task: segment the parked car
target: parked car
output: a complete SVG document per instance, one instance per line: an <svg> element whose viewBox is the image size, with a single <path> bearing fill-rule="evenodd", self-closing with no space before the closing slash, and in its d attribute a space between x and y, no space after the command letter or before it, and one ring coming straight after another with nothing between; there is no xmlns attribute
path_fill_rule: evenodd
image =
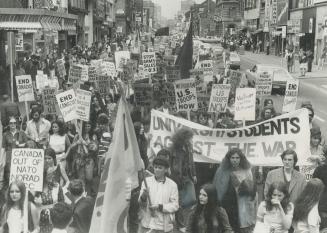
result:
<svg viewBox="0 0 327 233"><path fill-rule="evenodd" d="M273 75L272 90L272 94L276 94L277 93L283 95L285 94L286 84L288 80L294 80L294 78L290 75L288 71L282 67L274 65L268 64L256 64L252 69L248 70L246 70L246 77L248 81L248 85L251 87L255 87L255 82L258 75L258 74L263 73L272 73Z"/></svg>
<svg viewBox="0 0 327 233"><path fill-rule="evenodd" d="M232 70L238 70L240 69L241 61L239 55L235 52L231 52L229 56L229 60L227 62Z"/></svg>

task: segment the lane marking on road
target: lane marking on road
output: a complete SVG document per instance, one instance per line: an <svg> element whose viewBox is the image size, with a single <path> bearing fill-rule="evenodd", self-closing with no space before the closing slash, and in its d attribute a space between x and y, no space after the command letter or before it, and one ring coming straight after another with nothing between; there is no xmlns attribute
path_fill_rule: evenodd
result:
<svg viewBox="0 0 327 233"><path fill-rule="evenodd" d="M313 117L322 122L325 122L325 120L317 115L316 115Z"/></svg>

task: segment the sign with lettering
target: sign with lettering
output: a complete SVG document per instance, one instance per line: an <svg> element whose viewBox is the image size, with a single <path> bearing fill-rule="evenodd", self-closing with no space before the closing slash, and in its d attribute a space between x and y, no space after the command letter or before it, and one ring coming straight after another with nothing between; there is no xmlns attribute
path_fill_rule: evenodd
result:
<svg viewBox="0 0 327 233"><path fill-rule="evenodd" d="M42 94L43 106L44 110L44 114L57 114L56 108L57 104L56 97L56 88L53 88L47 87L43 89Z"/></svg>
<svg viewBox="0 0 327 233"><path fill-rule="evenodd" d="M82 73L82 69L83 69L81 65L75 65L77 64L73 65L72 65L69 70L68 83L73 84L75 84L79 82L80 79L81 81Z"/></svg>
<svg viewBox="0 0 327 233"><path fill-rule="evenodd" d="M36 100L34 98L34 96L32 80L30 75L23 75L19 76L15 76L16 82L17 91L19 102L32 101Z"/></svg>
<svg viewBox="0 0 327 233"><path fill-rule="evenodd" d="M57 94L56 97L59 108L63 116L65 122L67 122L78 118L77 114L76 113L76 98L75 93L73 89L71 89L64 92Z"/></svg>
<svg viewBox="0 0 327 233"><path fill-rule="evenodd" d="M122 72L123 70L123 66L128 63L127 62L130 58L130 52L128 51L119 51L115 52L115 58L116 66L116 70Z"/></svg>
<svg viewBox="0 0 327 233"><path fill-rule="evenodd" d="M88 65L80 65L81 68L82 66L81 76L80 80L83 82L89 81L88 71L89 67Z"/></svg>
<svg viewBox="0 0 327 233"><path fill-rule="evenodd" d="M167 82L175 82L175 81L180 79L181 75L180 77L180 67L178 66L167 66L166 69L166 76Z"/></svg>
<svg viewBox="0 0 327 233"><path fill-rule="evenodd" d="M298 94L299 84L299 80L288 80L286 86L286 88L284 100L282 111L284 113L294 111L296 108Z"/></svg>
<svg viewBox="0 0 327 233"><path fill-rule="evenodd" d="M138 106L149 106L153 98L153 87L151 84L141 83L135 83L133 86L134 91L134 95L135 101Z"/></svg>
<svg viewBox="0 0 327 233"><path fill-rule="evenodd" d="M97 78L97 71L95 66L88 66L88 81L91 82L96 82Z"/></svg>
<svg viewBox="0 0 327 233"><path fill-rule="evenodd" d="M144 73L151 73L149 74L157 73L156 60L155 52L143 52L142 55L143 65Z"/></svg>
<svg viewBox="0 0 327 233"><path fill-rule="evenodd" d="M89 121L90 115L90 110L91 98L92 94L91 92L79 89L76 89L76 113L79 119L83 121Z"/></svg>
<svg viewBox="0 0 327 233"><path fill-rule="evenodd" d="M267 96L271 95L272 87L272 80L273 74L269 72L265 72L263 73L259 73L257 77L256 78L255 86L256 88L256 93L257 97L260 97Z"/></svg>
<svg viewBox="0 0 327 233"><path fill-rule="evenodd" d="M180 111L186 111L197 110L198 107L197 100L196 84L194 79L190 78L191 79L184 79L176 81L175 82L175 90L176 100L177 110Z"/></svg>
<svg viewBox="0 0 327 233"><path fill-rule="evenodd" d="M208 111L209 112L217 113L218 112L225 112L227 105L229 96L230 88L231 88L230 84L213 84L211 94L209 106Z"/></svg>
<svg viewBox="0 0 327 233"><path fill-rule="evenodd" d="M43 182L44 160L44 149L14 148L12 151L11 159L10 178L10 183L16 180L23 181L28 191L29 190L42 192L43 188Z"/></svg>
<svg viewBox="0 0 327 233"><path fill-rule="evenodd" d="M255 120L255 113L256 93L256 89L254 88L237 88L236 90L235 103L235 113L234 120L251 120L249 121Z"/></svg>

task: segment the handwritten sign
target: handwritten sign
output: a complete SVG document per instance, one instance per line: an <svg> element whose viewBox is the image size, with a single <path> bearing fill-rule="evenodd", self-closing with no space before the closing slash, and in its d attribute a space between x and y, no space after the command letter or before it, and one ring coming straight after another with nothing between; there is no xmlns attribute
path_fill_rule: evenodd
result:
<svg viewBox="0 0 327 233"><path fill-rule="evenodd" d="M149 74L157 73L156 63L156 59L155 52L144 52L142 53L142 57L143 63L144 73L151 73Z"/></svg>
<svg viewBox="0 0 327 233"><path fill-rule="evenodd" d="M115 58L116 66L116 70L122 72L123 70L123 65L127 64L127 62L130 58L130 52L128 51L118 51L116 52L115 53Z"/></svg>
<svg viewBox="0 0 327 233"><path fill-rule="evenodd" d="M86 65L80 65L80 67L82 67L81 75L80 80L83 82L89 81L88 71L89 67Z"/></svg>
<svg viewBox="0 0 327 233"><path fill-rule="evenodd" d="M298 94L299 84L299 80L288 80L286 86L286 88L284 100L282 111L284 113L290 112L295 110L296 108Z"/></svg>
<svg viewBox="0 0 327 233"><path fill-rule="evenodd" d="M18 96L19 102L32 101L34 101L34 96L32 80L30 75L20 75L22 76L17 76L15 77Z"/></svg>
<svg viewBox="0 0 327 233"><path fill-rule="evenodd" d="M81 65L72 65L69 70L69 74L68 81L70 84L74 84L78 83L82 76L82 71L83 69Z"/></svg>
<svg viewBox="0 0 327 233"><path fill-rule="evenodd" d="M180 79L180 67L178 66L167 66L166 69L166 76L167 82L175 82L175 81Z"/></svg>
<svg viewBox="0 0 327 233"><path fill-rule="evenodd" d="M114 77L118 76L116 74L116 68L114 63L113 62L103 61L101 64L101 75L105 75L113 77Z"/></svg>
<svg viewBox="0 0 327 233"><path fill-rule="evenodd" d="M237 88L236 90L235 105L235 113L234 120L255 120L255 111L256 93L256 89L254 88Z"/></svg>
<svg viewBox="0 0 327 233"><path fill-rule="evenodd" d="M70 89L70 90L57 94L56 97L59 108L63 116L65 122L67 122L78 118L78 117L76 113L76 98L75 93L73 89Z"/></svg>
<svg viewBox="0 0 327 233"><path fill-rule="evenodd" d="M11 164L10 173L10 182L17 180L24 182L27 189L34 191L43 191L43 181L44 159L44 150L42 149L16 148L12 150Z"/></svg>
<svg viewBox="0 0 327 233"><path fill-rule="evenodd" d="M135 83L133 86L134 91L134 95L135 101L138 106L148 106L150 105L153 98L153 88L151 84L139 83Z"/></svg>
<svg viewBox="0 0 327 233"><path fill-rule="evenodd" d="M220 112L225 112L227 105L229 96L230 88L231 88L230 84L213 84L211 94L210 101L209 105L208 112L215 112L213 113Z"/></svg>
<svg viewBox="0 0 327 233"><path fill-rule="evenodd" d="M48 78L49 77L45 74L37 74L36 77L36 87L38 90L42 90L43 89L47 86L49 85Z"/></svg>
<svg viewBox="0 0 327 233"><path fill-rule="evenodd" d="M78 117L78 119L85 121L89 121L90 113L91 96L92 96L91 92L79 89L77 89L76 92L76 113Z"/></svg>
<svg viewBox="0 0 327 233"><path fill-rule="evenodd" d="M199 61L195 67L195 68L202 69L205 75L213 75L213 61L211 60L202 60L204 61Z"/></svg>
<svg viewBox="0 0 327 233"><path fill-rule="evenodd" d="M95 66L88 66L88 81L91 82L96 82L97 78L97 71Z"/></svg>
<svg viewBox="0 0 327 233"><path fill-rule="evenodd" d="M184 111L197 110L198 105L197 102L197 97L195 80L193 79L182 79L184 80L179 80L175 82L175 90L176 100L177 110L180 111Z"/></svg>
<svg viewBox="0 0 327 233"><path fill-rule="evenodd" d="M272 80L273 74L271 73L266 72L264 73L259 73L256 79L255 88L256 86L256 93L257 97L260 97L267 96L271 95L272 87Z"/></svg>
<svg viewBox="0 0 327 233"><path fill-rule="evenodd" d="M52 88L48 87L44 89L43 88L42 95L44 111L45 114L57 114L56 108L57 104L56 99L56 88Z"/></svg>

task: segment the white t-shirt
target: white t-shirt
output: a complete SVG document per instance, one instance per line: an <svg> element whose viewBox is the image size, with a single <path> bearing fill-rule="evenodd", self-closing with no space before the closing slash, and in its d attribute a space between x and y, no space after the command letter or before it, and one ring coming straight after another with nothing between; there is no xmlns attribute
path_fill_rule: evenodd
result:
<svg viewBox="0 0 327 233"><path fill-rule="evenodd" d="M319 230L321 218L320 218L318 210L318 204L316 204L310 211L308 215L307 221L300 221L295 224L294 229L295 230L294 233L311 233L310 230L309 226L314 227L315 229L315 233L319 233Z"/></svg>

